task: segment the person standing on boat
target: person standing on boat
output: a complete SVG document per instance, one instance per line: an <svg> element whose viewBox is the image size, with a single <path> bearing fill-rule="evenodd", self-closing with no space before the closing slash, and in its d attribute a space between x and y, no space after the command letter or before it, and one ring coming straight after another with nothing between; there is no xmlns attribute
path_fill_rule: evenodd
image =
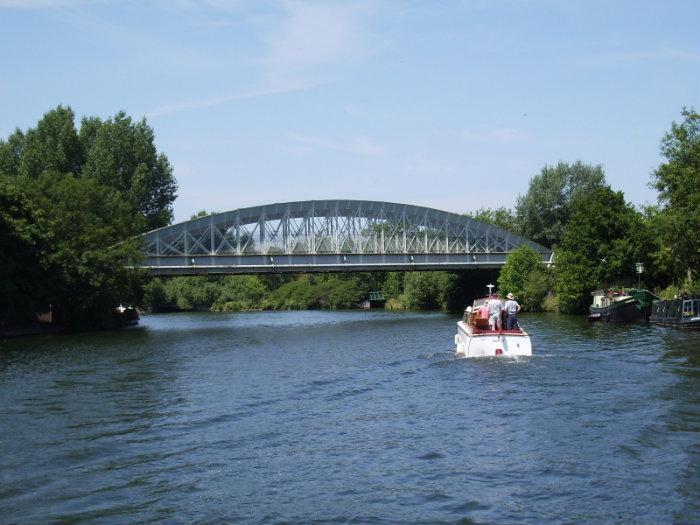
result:
<svg viewBox="0 0 700 525"><path fill-rule="evenodd" d="M503 304L496 294L492 294L491 298L488 302L489 316L489 324L491 330L502 330L502 322L501 315L503 308Z"/></svg>
<svg viewBox="0 0 700 525"><path fill-rule="evenodd" d="M506 329L511 330L515 329L518 323L517 318L517 314L521 308L517 300L516 302L512 293L507 293L507 301L505 302L504 309L507 315L506 320Z"/></svg>

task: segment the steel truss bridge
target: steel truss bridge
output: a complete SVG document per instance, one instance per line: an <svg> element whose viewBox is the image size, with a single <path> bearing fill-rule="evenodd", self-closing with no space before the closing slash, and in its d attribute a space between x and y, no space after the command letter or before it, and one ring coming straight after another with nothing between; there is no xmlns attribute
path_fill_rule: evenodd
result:
<svg viewBox="0 0 700 525"><path fill-rule="evenodd" d="M340 200L319 200L280 203L240 209L210 215L151 231L141 236L144 247L142 266L155 275L294 273L361 271L454 270L501 267L512 250L523 245L528 245L541 255L544 264L551 262L551 251L540 245L496 227L465 216L424 207L376 201Z"/></svg>

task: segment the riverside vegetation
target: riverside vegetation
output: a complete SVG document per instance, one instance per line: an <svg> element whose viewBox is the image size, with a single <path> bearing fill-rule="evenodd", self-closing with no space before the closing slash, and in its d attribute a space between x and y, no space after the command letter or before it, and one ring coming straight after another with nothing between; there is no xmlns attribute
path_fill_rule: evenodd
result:
<svg viewBox="0 0 700 525"><path fill-rule="evenodd" d="M58 105L25 133L18 129L0 144L0 324L23 324L51 307L58 322L72 329L109 327L113 305L123 302L159 310L165 308L227 310L331 308L352 308L372 290L385 290L390 308L460 310L468 297L481 292L481 283L497 278L500 290L513 292L529 310L549 309L571 314L585 311L595 287L636 283L635 262L645 264L644 284L666 296L680 291L700 293L697 278L700 259L700 117L694 109L683 109L682 117L661 140L661 152L666 160L653 172L649 184L658 191L658 205L636 208L606 182L603 167L578 162L547 165L531 179L527 192L519 197L514 208L481 209L468 215L539 242L555 251L555 268L544 268L535 252L525 246L511 253L500 273L483 271L481 275L450 272L199 277L152 279L124 268L126 262L138 261L139 247L133 242L118 243L144 231L170 224L177 186L167 157L155 149L153 132L145 120L135 122L123 112L105 120L95 117L83 118L78 129L72 109Z"/></svg>

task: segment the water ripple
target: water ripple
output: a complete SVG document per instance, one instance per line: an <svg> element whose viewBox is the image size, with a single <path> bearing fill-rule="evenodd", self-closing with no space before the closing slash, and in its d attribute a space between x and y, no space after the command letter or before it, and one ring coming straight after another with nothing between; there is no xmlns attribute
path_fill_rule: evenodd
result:
<svg viewBox="0 0 700 525"><path fill-rule="evenodd" d="M3 523L65 522L270 523L425 523L694 522L700 511L700 335L646 326L589 325L581 318L547 315L523 315L523 322L532 335L535 355L520 359L458 359L451 348L456 318L441 314L378 312L259 312L247 314L208 314L144 316L142 330L120 333L41 338L0 343L0 481L0 505Z"/></svg>

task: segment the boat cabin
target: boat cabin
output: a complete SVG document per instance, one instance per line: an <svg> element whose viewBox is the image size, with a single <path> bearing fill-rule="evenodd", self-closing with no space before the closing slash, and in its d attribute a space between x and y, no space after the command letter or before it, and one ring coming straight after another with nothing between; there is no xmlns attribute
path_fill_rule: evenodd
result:
<svg viewBox="0 0 700 525"><path fill-rule="evenodd" d="M465 310L463 318L464 323L468 325L475 334L482 333L522 333L521 329L517 327L512 330L506 330L505 328L501 330L491 330L489 323L489 316L488 301L491 299L487 297L474 300L473 305ZM503 310L501 313L501 323L504 328L506 325L506 314Z"/></svg>
<svg viewBox="0 0 700 525"><path fill-rule="evenodd" d="M700 328L700 297L689 297L680 299L654 301L651 315L650 322L658 324L691 328Z"/></svg>
<svg viewBox="0 0 700 525"><path fill-rule="evenodd" d="M683 301L682 314L683 317L700 317L700 299L690 299Z"/></svg>

